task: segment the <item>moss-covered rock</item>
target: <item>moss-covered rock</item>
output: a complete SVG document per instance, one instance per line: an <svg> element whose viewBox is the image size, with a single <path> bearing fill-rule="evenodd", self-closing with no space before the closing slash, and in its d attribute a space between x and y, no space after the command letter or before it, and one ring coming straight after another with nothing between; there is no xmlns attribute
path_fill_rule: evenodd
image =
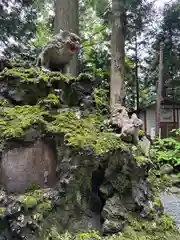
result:
<svg viewBox="0 0 180 240"><path fill-rule="evenodd" d="M4 71L0 73L0 78L1 94L10 101L10 103L17 105L35 105L39 101L41 101L49 95L47 94L56 94L59 98L58 100L65 105L74 106L78 106L83 99L84 95L91 95L96 84L96 83L92 77L86 74L81 74L76 78L69 77L65 76L59 72L51 72L47 73L40 71L35 68L13 67L15 68L9 68L4 69ZM55 91L61 88L61 91Z"/></svg>
<svg viewBox="0 0 180 240"><path fill-rule="evenodd" d="M31 209L36 207L38 203L37 199L31 196L20 196L19 200L22 204L22 205L26 210Z"/></svg>
<svg viewBox="0 0 180 240"><path fill-rule="evenodd" d="M156 196L161 192L166 191L167 189L172 187L172 181L170 176L166 174L162 174L159 170L155 170L155 169L151 171L148 177L148 180L149 184L153 190L153 192L154 192Z"/></svg>
<svg viewBox="0 0 180 240"><path fill-rule="evenodd" d="M35 68L14 67L14 68L5 69L0 75L0 82L6 89L2 94L5 98L2 103L3 105L0 115L0 123L1 127L0 132L0 139L22 138L29 133L27 132L33 129L38 130L39 134L64 134L66 142L70 145L76 147L90 149L99 155L103 154L112 150L120 148L127 149L131 146L123 142L116 133L109 131L103 122L104 118L98 112L98 106L104 97L103 90L96 87L96 83L91 76L85 74L81 74L76 78L68 78L60 73L54 72L46 73L39 71ZM97 108L95 114L89 114L87 117L78 119L77 113L78 109L74 110L70 109L64 109L60 110L63 104L67 104L69 106L78 106L80 100L83 100L83 97L93 94L93 90L95 97L95 104ZM63 91L63 98L65 102L61 103L59 95L54 92L55 89L59 89ZM136 157L137 161L148 160L142 156ZM15 92L20 101L14 98L12 92ZM7 100L16 106L5 104ZM20 92L23 92L22 97ZM138 149L140 155L140 149Z"/></svg>
<svg viewBox="0 0 180 240"><path fill-rule="evenodd" d="M136 219L136 218L130 216L129 219L129 224L127 224L123 232L102 238L98 233L99 232L93 232L93 231L82 233L77 234L75 238L76 240L80 240L84 239L85 240L91 238L95 239L110 240L167 240L171 239L175 240L179 240L179 233L176 228L174 222L172 218L165 215L162 216L162 220L161 222L153 221L148 221L140 219ZM49 240L53 236L55 240L58 239L70 240L72 238L71 234L67 232L64 234L58 234L58 230L56 228L52 228L51 230L44 239Z"/></svg>
<svg viewBox="0 0 180 240"><path fill-rule="evenodd" d="M103 118L99 115L91 114L86 118L78 119L75 111L66 110L59 113L51 113L48 111L46 111L38 106L32 106L27 105L23 106L17 106L8 108L4 107L0 114L0 122L1 126L0 133L0 138L5 139L17 138L21 137L21 138L25 137L29 130L34 129L38 129L41 133L56 134L64 134L64 137L68 144L75 147L84 148L82 149L88 148L100 155L115 149L121 148L124 149L128 149L128 145L119 138L115 133L101 130L103 124L102 123Z"/></svg>
<svg viewBox="0 0 180 240"><path fill-rule="evenodd" d="M0 117L0 126L1 124L0 133L0 138L3 139L7 140L7 139L23 137L26 135L27 131L28 130L32 127L34 128L38 128L39 130L43 130L46 126L46 122L44 118L44 117L48 115L48 112L44 111L37 106L33 106L25 105L26 106L5 107L4 106L1 110Z"/></svg>
<svg viewBox="0 0 180 240"><path fill-rule="evenodd" d="M40 180L45 189L40 189L30 181L26 192L19 195L8 195L4 191L0 191L0 202L1 206L0 213L1 220L0 237L13 238L17 240L26 238L35 240L46 239L71 239L71 234L60 235L67 230L76 233L81 230L96 229L105 234L122 231L125 225L124 233L115 236L115 239L151 239L155 240L152 229L163 237L162 231L176 235L174 225L170 224L165 217L162 218L164 222L161 229L158 222L161 214L156 214L162 205L150 189L147 182L148 171L151 162L148 154L144 153L139 145L135 146L120 139L119 135L105 125L104 120L107 116L102 116L102 112L107 115L106 102L107 93L100 90L90 75L82 74L76 78L64 76L60 73L46 73L39 71L35 68L23 67L17 65L11 65L0 73L0 85L3 89L2 93L0 119L0 142L3 146L0 153L4 154L6 149L7 155L14 148L20 148L17 143L24 144L35 153L34 148L30 148L29 144L34 145L39 138L41 143L47 141L49 145L42 144L37 146L51 146L51 151L46 151L45 157L50 163L52 151L55 156L54 160L56 167L57 182L52 188L48 189L46 183L48 176L46 169L42 168L44 179ZM86 234L82 233L77 235L77 239L83 239L88 236L99 238L95 232ZM128 218L129 213L139 216L133 220ZM29 141L29 135L37 136ZM2 171L7 170L4 163ZM83 114L88 108L88 114ZM144 220L151 218L151 221ZM21 168L21 164L16 165Z"/></svg>
<svg viewBox="0 0 180 240"><path fill-rule="evenodd" d="M77 119L76 113L71 111L67 111L69 112L61 113L55 116L55 120L51 122L48 126L48 131L54 133L58 133L62 132L66 135L64 135L65 139L69 145L76 147L93 150L96 154L100 155L115 149L122 148L128 148L128 145L119 139L119 138L114 132L101 131L102 123L103 118L99 115L91 114L86 118Z"/></svg>

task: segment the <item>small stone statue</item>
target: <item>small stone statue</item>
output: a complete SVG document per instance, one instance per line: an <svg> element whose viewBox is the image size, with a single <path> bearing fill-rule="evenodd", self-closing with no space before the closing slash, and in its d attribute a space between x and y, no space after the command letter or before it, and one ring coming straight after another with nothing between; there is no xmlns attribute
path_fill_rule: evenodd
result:
<svg viewBox="0 0 180 240"><path fill-rule="evenodd" d="M74 33L67 31L60 30L60 32L56 35L53 38L42 50L40 54L37 59L37 63L36 65L42 69L40 70L47 71L60 71L63 73L67 73L68 71L67 67L70 62L72 58L80 48L80 38Z"/></svg>
<svg viewBox="0 0 180 240"><path fill-rule="evenodd" d="M137 143L139 139L139 134L138 136L139 130L143 125L143 121L137 117L137 116L134 112L131 117L130 119L129 117L126 108L122 106L122 105L118 103L119 104L115 104L112 110L111 120L110 121L112 125L117 127L122 130L121 131L120 136L125 137L132 136L134 144L135 143Z"/></svg>

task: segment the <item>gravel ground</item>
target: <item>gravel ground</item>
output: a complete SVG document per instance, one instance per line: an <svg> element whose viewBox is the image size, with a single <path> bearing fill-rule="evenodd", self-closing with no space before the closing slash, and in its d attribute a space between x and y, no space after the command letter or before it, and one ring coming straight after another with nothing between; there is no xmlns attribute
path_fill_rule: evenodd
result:
<svg viewBox="0 0 180 240"><path fill-rule="evenodd" d="M180 197L179 193L178 195L171 193L167 192L169 193L164 192L166 193L161 193L159 196L159 197L161 200L164 206L164 211L171 216L174 217L175 220L177 224L177 226L180 230Z"/></svg>

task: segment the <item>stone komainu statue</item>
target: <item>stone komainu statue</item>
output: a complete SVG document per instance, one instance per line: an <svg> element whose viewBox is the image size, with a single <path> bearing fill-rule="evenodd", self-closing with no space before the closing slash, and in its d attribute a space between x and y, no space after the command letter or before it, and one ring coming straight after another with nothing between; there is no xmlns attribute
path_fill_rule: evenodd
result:
<svg viewBox="0 0 180 240"><path fill-rule="evenodd" d="M74 33L67 31L59 30L61 31L50 40L44 47L39 55L37 59L37 63L36 65L42 69L40 70L47 71L60 71L63 73L67 73L68 71L68 65L70 61L72 58L80 48L80 38Z"/></svg>

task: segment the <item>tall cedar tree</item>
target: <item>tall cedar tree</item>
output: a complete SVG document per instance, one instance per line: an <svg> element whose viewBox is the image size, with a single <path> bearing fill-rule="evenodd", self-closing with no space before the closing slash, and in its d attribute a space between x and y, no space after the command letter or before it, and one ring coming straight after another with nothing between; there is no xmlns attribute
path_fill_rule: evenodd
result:
<svg viewBox="0 0 180 240"><path fill-rule="evenodd" d="M58 33L60 29L71 31L77 34L79 33L79 1L77 0L56 0L55 3L55 26L55 34L57 34ZM78 58L77 53L72 60L70 64L70 73L75 76L78 74Z"/></svg>

